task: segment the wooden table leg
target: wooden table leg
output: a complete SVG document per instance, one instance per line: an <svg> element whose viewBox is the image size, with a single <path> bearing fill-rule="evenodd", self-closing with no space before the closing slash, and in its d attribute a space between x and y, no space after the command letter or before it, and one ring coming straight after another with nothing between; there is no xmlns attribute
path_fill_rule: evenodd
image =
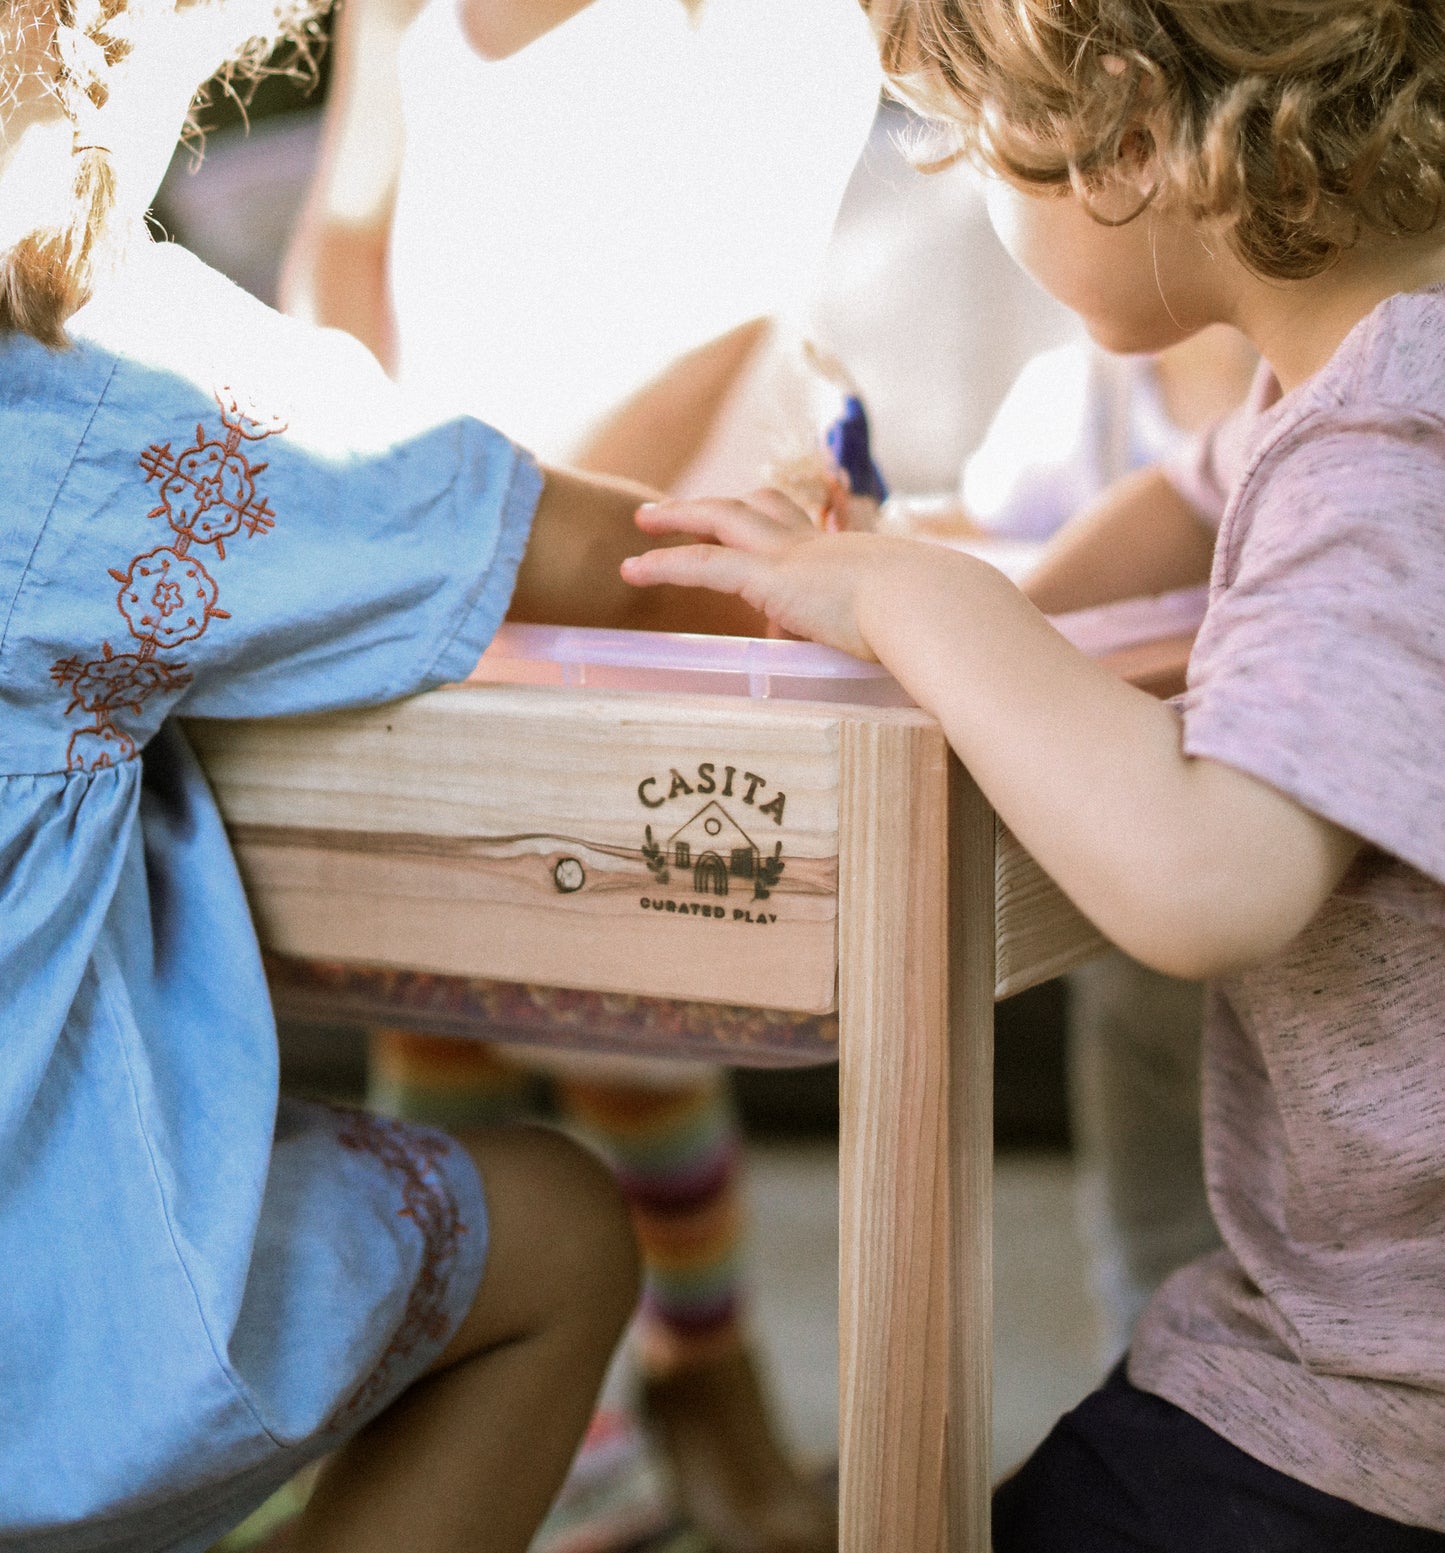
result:
<svg viewBox="0 0 1445 1553"><path fill-rule="evenodd" d="M949 753L938 729L858 722L842 727L840 814L840 1500L842 1553L987 1553L991 1390L991 1095L994 929L994 829L992 812Z"/></svg>

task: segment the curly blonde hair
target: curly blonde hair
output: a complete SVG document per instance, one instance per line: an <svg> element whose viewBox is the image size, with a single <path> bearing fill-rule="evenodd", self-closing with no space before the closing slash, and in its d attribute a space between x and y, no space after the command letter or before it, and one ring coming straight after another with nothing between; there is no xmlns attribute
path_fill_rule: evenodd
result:
<svg viewBox="0 0 1445 1553"><path fill-rule="evenodd" d="M1159 173L1155 195L1228 237L1244 262L1263 276L1293 280L1322 272L1367 232L1407 238L1432 233L1445 221L1445 0L861 0L879 38L885 69L899 97L956 130L958 150L1018 184L1043 188L1070 186L1087 201L1123 157L1151 153Z"/></svg>
<svg viewBox="0 0 1445 1553"><path fill-rule="evenodd" d="M89 297L108 251L116 193L112 148L104 145L98 117L111 95L111 74L133 53L143 22L176 10L175 0L0 0L0 151L5 151L5 121L20 106L48 97L56 103L73 130L68 191L60 191L55 218L24 235L0 252L0 331L21 331L56 349L66 346L65 323ZM309 0L250 0L238 5L234 55L226 73L256 77L275 69L306 74L314 68L312 47L316 34ZM266 63L274 48L284 40L292 46L279 65ZM164 39L151 34L145 47L165 48ZM228 5L233 0L196 0L197 4Z"/></svg>

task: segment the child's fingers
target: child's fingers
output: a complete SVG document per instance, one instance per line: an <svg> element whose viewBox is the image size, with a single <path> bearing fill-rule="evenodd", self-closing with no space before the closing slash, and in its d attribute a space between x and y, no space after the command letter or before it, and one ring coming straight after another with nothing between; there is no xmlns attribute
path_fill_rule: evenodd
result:
<svg viewBox="0 0 1445 1553"><path fill-rule="evenodd" d="M762 487L753 491L747 498L747 504L761 511L787 529L811 532L815 530L815 524L807 512L783 492L771 487Z"/></svg>
<svg viewBox="0 0 1445 1553"><path fill-rule="evenodd" d="M637 586L674 585L684 587L697 587L719 592L741 594L756 574L761 563L743 551L725 546L704 544L669 547L650 551L625 559L620 567L624 581Z"/></svg>
<svg viewBox="0 0 1445 1553"><path fill-rule="evenodd" d="M688 500L660 502L639 507L636 517L638 527L650 534L679 533L716 541L720 544L755 553L768 553L774 550L788 530L780 521L751 502L728 498L700 498Z"/></svg>

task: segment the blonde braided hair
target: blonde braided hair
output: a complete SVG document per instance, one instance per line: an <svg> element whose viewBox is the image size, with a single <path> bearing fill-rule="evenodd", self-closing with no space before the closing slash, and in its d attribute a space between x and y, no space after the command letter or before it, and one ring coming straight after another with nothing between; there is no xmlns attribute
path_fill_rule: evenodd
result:
<svg viewBox="0 0 1445 1553"><path fill-rule="evenodd" d="M73 129L73 185L63 220L30 233L0 257L0 328L21 330L54 347L64 344L63 323L90 294L96 264L114 200L115 182L109 151L87 136L96 112L109 98L108 71L130 51L126 27L126 0L57 0L48 18L43 11L12 17L14 51L5 61L4 96L13 104L38 85L58 102ZM36 53L41 56L41 81L22 79Z"/></svg>
<svg viewBox="0 0 1445 1553"><path fill-rule="evenodd" d="M142 25L175 10L174 0L0 0L0 119L27 99L48 96L59 106L72 131L69 191L52 218L0 252L0 331L19 330L56 349L66 346L65 323L90 295L109 250L115 214L116 184L112 148L106 145L100 115L112 93L111 73L133 52ZM198 0L237 12L235 56L229 68L254 77L270 69L265 60L282 37L297 45L290 58L277 68L305 74L315 69L312 48L316 35L309 0L259 0L255 5L229 0ZM146 46L161 49L165 40L151 37Z"/></svg>

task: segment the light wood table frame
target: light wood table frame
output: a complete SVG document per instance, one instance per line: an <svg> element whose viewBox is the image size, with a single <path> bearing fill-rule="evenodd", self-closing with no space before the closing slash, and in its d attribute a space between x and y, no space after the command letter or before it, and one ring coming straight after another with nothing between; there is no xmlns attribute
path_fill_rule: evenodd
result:
<svg viewBox="0 0 1445 1553"><path fill-rule="evenodd" d="M840 1545L845 1553L985 1553L989 1546L991 1367L992 1026L994 1002L1088 958L1100 941L1001 826L925 712L864 706L467 684L366 711L267 723L190 724L231 831L264 944L285 955L582 989L835 1016L840 1078ZM745 1065L750 1053L720 1040L715 1061Z"/></svg>

